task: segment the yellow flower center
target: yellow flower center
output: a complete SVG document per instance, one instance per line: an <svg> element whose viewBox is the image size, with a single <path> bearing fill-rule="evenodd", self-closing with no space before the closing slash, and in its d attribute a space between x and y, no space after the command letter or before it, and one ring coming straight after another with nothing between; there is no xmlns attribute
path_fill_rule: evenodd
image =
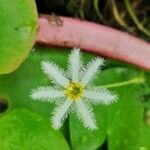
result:
<svg viewBox="0 0 150 150"><path fill-rule="evenodd" d="M70 82L65 91L65 95L68 97L72 100L77 100L82 96L84 89L83 87L80 83L76 82L78 83L74 82Z"/></svg>

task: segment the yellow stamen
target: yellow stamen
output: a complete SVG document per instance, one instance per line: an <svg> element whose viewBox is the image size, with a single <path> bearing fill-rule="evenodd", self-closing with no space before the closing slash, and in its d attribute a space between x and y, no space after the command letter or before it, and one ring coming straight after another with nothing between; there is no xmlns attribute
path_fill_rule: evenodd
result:
<svg viewBox="0 0 150 150"><path fill-rule="evenodd" d="M71 99L72 100L77 100L82 96L84 89L84 88L81 84L77 82L78 83L74 82L70 82L66 89L65 90L65 95Z"/></svg>

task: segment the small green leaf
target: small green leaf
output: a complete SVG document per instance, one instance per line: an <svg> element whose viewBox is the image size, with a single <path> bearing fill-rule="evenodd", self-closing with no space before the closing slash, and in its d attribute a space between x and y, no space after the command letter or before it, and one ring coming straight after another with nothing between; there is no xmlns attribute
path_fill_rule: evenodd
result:
<svg viewBox="0 0 150 150"><path fill-rule="evenodd" d="M15 70L24 60L27 56L29 52L35 41L36 32L37 28L37 12L35 2L34 0L1 0L0 3L0 54L0 74L3 74L11 72Z"/></svg>
<svg viewBox="0 0 150 150"><path fill-rule="evenodd" d="M31 150L29 149L36 150L69 150L67 144L64 139L59 132L52 130L49 125L47 121L37 114L25 109L17 109L9 113L0 119L0 149L3 150Z"/></svg>

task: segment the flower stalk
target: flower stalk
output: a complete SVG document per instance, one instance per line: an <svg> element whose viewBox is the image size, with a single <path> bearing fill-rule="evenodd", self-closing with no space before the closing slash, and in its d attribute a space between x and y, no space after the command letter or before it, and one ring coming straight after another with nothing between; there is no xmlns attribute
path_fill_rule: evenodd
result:
<svg viewBox="0 0 150 150"><path fill-rule="evenodd" d="M135 78L125 81L112 84L104 85L103 85L100 87L107 88L114 88L122 86L125 86L131 84L141 84L145 82L145 78L142 76L137 76L139 77L133 77Z"/></svg>

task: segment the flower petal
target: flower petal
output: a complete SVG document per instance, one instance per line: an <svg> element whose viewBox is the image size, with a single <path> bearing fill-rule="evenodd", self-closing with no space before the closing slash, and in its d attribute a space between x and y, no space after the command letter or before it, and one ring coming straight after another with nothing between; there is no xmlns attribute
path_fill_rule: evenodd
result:
<svg viewBox="0 0 150 150"><path fill-rule="evenodd" d="M46 61L42 61L41 64L43 70L49 77L49 78L54 80L55 82L64 87L66 87L69 82L69 81L65 76L63 72L55 63Z"/></svg>
<svg viewBox="0 0 150 150"><path fill-rule="evenodd" d="M95 59L94 59L88 63L88 64L83 72L84 75L82 79L81 78L81 83L85 85L86 85L90 82L97 72L99 68L103 65L104 61L102 58L97 58Z"/></svg>
<svg viewBox="0 0 150 150"><path fill-rule="evenodd" d="M107 105L117 100L117 98L118 100L117 95L111 93L109 90L100 88L95 88L92 90L85 90L84 93L83 97L87 98L88 100L94 104L103 104Z"/></svg>
<svg viewBox="0 0 150 150"><path fill-rule="evenodd" d="M79 80L79 72L81 67L80 48L74 48L71 53L69 57L69 70L71 77L71 78L74 82L78 82Z"/></svg>
<svg viewBox="0 0 150 150"><path fill-rule="evenodd" d="M36 89L32 90L31 94L30 95L31 98L35 100L43 100L52 102L56 99L54 98L60 98L65 96L64 93L64 91L59 91L50 87L39 87Z"/></svg>
<svg viewBox="0 0 150 150"><path fill-rule="evenodd" d="M72 101L67 99L64 103L61 103L57 106L59 107L56 107L53 113L52 122L52 124L53 128L58 129L62 126L63 121L67 118L71 104L72 104Z"/></svg>
<svg viewBox="0 0 150 150"><path fill-rule="evenodd" d="M96 122L94 118L94 115L91 108L85 103L81 100L78 100L74 103L76 104L76 108L77 114L80 120L83 122L84 126L90 129L94 129L98 128L96 126Z"/></svg>

